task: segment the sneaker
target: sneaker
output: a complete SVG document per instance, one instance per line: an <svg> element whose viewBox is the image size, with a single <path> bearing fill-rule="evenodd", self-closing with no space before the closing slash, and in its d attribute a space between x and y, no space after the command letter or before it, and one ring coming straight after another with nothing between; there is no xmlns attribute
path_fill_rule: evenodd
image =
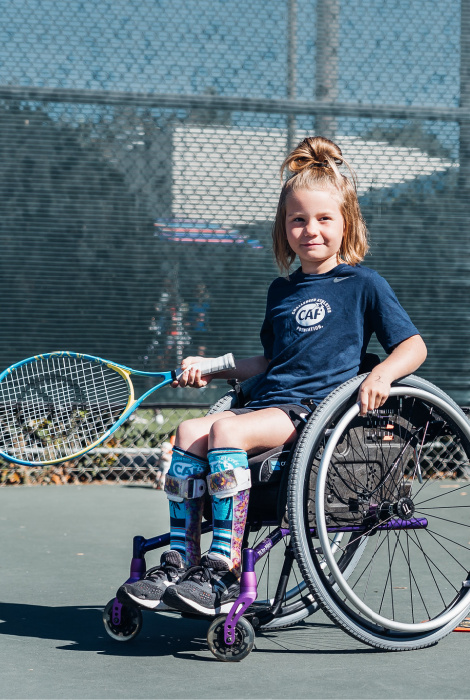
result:
<svg viewBox="0 0 470 700"><path fill-rule="evenodd" d="M186 567L180 553L175 550L171 550L162 554L160 566L154 567L148 570L143 579L130 583L123 584L117 591L117 599L123 604L133 607L137 607L155 610L156 609L162 610L169 608L161 600L164 592L170 586L172 586L178 582L186 571Z"/></svg>
<svg viewBox="0 0 470 700"><path fill-rule="evenodd" d="M214 616L221 613L228 613L233 604L240 594L240 585L239 580L229 569L228 563L213 555L208 554L201 558L201 566L191 567L181 579L178 584L165 589L162 599L164 604L183 613L198 613L203 615Z"/></svg>

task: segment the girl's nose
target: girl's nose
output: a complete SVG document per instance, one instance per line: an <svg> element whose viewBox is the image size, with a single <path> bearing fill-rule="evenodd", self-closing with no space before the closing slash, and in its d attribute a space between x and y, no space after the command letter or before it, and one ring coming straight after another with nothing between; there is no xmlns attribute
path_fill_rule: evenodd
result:
<svg viewBox="0 0 470 700"><path fill-rule="evenodd" d="M307 222L306 227L306 233L311 236L319 234L318 233L318 226L316 220Z"/></svg>

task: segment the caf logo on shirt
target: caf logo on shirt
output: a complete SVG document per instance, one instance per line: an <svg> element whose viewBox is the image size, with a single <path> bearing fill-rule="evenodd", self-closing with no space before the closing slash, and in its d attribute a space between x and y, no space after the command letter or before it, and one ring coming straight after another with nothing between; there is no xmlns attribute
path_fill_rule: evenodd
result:
<svg viewBox="0 0 470 700"><path fill-rule="evenodd" d="M303 332L318 330L324 326L321 325L327 313L331 313L331 307L325 300L314 298L304 301L294 309L292 313L295 315L295 320L297 324L297 330Z"/></svg>

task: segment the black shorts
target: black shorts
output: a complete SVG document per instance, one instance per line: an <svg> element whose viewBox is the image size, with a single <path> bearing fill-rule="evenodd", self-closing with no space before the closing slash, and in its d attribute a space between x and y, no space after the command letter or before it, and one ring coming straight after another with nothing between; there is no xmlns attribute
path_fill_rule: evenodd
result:
<svg viewBox="0 0 470 700"><path fill-rule="evenodd" d="M281 405L274 405L263 407L250 408L249 406L245 408L231 408L227 410L237 415L248 413L269 408L277 408L283 411L287 414L294 426L297 432L300 434L308 419L311 413L311 409L297 404L283 404Z"/></svg>

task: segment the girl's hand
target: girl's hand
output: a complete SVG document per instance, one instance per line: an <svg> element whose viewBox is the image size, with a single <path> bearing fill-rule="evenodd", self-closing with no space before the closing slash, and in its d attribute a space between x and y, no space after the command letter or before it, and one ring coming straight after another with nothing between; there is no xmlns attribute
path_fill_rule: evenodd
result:
<svg viewBox="0 0 470 700"><path fill-rule="evenodd" d="M358 395L358 400L361 406L360 415L364 416L367 412L378 408L383 405L389 395L392 382L413 372L425 361L427 352L425 344L420 335L414 335L399 343L385 360L375 367L361 385Z"/></svg>
<svg viewBox="0 0 470 700"><path fill-rule="evenodd" d="M361 385L358 395L358 400L360 403L360 415L364 416L370 411L380 408L386 401L390 393L391 383L383 372L378 371L374 369Z"/></svg>
<svg viewBox="0 0 470 700"><path fill-rule="evenodd" d="M181 364L181 367L184 371L179 380L172 382L171 386L175 388L188 386L196 388L201 388L207 386L212 379L211 375L202 376L201 371L193 366L201 362L202 359L209 359L205 358L191 356L184 359Z"/></svg>

